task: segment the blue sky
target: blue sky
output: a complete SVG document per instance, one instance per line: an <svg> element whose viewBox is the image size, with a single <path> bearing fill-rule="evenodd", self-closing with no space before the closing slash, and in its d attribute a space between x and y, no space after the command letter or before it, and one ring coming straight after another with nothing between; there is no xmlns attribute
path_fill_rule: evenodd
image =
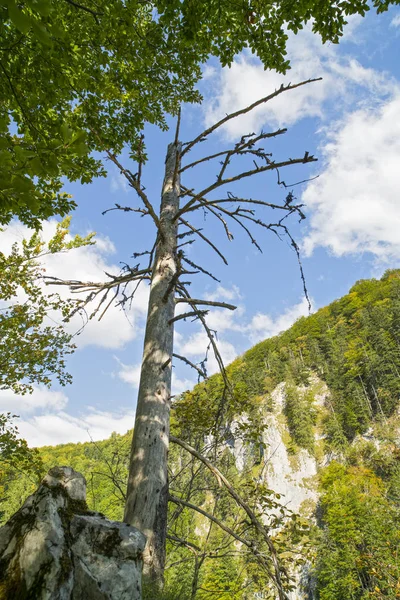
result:
<svg viewBox="0 0 400 600"><path fill-rule="evenodd" d="M183 106L181 139L187 142L220 117L249 104L285 83L323 76L323 80L287 93L220 131L190 153L190 160L229 147L245 133L288 127L288 133L263 145L277 160L303 155L306 150L319 157L319 162L281 172L287 183L319 175L317 179L292 189L298 200L305 203L307 219L300 224L293 220L290 229L301 248L305 273L314 311L346 293L357 279L381 276L385 269L400 266L400 65L399 61L400 11L396 7L383 15L351 19L340 46L324 45L307 28L288 41L292 69L285 77L266 70L247 52L238 57L230 69L221 69L214 60L205 66L200 88L205 100L201 106ZM124 432L133 426L148 290L143 287L128 315L113 306L100 323L92 321L76 339L78 349L67 365L75 380L69 387L36 388L32 395L19 397L6 390L0 391L0 410L20 414L19 430L33 446L105 438L113 431ZM210 326L217 329L221 352L228 362L262 339L281 332L307 311L296 258L288 243L260 230L257 237L263 250L262 255L233 227L234 241L228 242L219 223L198 213L194 222L205 229L229 260L227 267L200 240L190 247L190 257L212 271L221 281L220 285L200 275L192 285L193 296L225 300L239 306L234 314L216 310L209 315ZM150 219L115 211L102 216L101 212L115 204L138 206L137 200L118 171L108 163L109 176L88 186L66 184L78 203L72 222L73 233L97 232L98 245L50 258L45 264L48 274L86 280L103 280L105 270L117 272L120 260L135 264L132 253L151 249L154 232ZM150 126L144 131L149 158L142 178L148 195L158 207L167 144L173 139L173 130L163 133ZM282 200L288 191L277 186L275 174L260 174L227 190L273 202ZM208 342L197 324L182 324L177 328L176 351L196 362L202 358ZM185 172L182 184L199 190L215 177L218 165L209 163L204 167ZM178 363L174 367L174 393L182 392L196 381L195 373ZM20 224L14 222L2 236L0 246L2 250L28 233ZM43 236L49 238L55 226L54 222L44 223ZM131 169L127 151L120 161ZM73 321L71 331L79 329L79 321ZM210 357L209 370L215 370L215 361Z"/></svg>

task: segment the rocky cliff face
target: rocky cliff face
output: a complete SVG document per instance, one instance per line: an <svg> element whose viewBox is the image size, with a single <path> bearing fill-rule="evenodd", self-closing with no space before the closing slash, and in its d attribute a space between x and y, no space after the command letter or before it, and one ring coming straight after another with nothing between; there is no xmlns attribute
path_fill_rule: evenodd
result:
<svg viewBox="0 0 400 600"><path fill-rule="evenodd" d="M263 441L265 445L263 460L265 467L263 471L263 478L268 487L281 496L282 503L291 510L309 515L315 507L318 498L316 491L316 479L318 464L317 458L306 449L297 448L294 452L289 443L290 434L284 410L286 382L282 382L275 389L271 395L273 409L264 414ZM314 403L317 410L322 410L329 393L326 386L314 375L310 380L309 385L297 388L300 395L309 390L314 390ZM240 438L233 436L234 440L231 446L239 472L243 470L249 458L247 449ZM315 428L315 436L318 441L317 427ZM232 429L234 434L235 428L234 423ZM323 463L327 459L322 458Z"/></svg>
<svg viewBox="0 0 400 600"><path fill-rule="evenodd" d="M261 471L261 476L264 483L280 497L280 503L287 508L294 512L310 518L314 517L318 500L317 487L317 473L319 465L326 464L327 458L323 456L316 458L316 454L302 448L293 449L288 424L284 412L287 383L281 382L274 390L271 395L271 402L272 410L265 411L264 415L263 440L265 447L262 463L264 467ZM322 414L329 397L329 392L325 384L312 374L307 386L300 386L296 389L300 397L308 392L312 393L314 408L317 414ZM295 590L289 594L290 600L313 600L314 596L312 579L305 564L302 570L294 574L297 584ZM240 438L233 436L235 441L231 445L231 449L235 457L236 465L240 472L244 469L249 460L248 450L243 444ZM314 434L317 445L319 440L318 426L314 426ZM235 424L231 427L234 433Z"/></svg>
<svg viewBox="0 0 400 600"><path fill-rule="evenodd" d="M8 600L14 597L20 600L81 600L86 597L95 600L141 600L141 580L142 554L146 538L136 529L126 524L110 521L101 514L88 510L86 506L86 483L84 477L69 467L57 467L50 470L35 494L29 497L21 508L0 530L0 600Z"/></svg>
<svg viewBox="0 0 400 600"><path fill-rule="evenodd" d="M281 496L282 503L295 512L308 512L314 508L317 501L317 495L315 489L315 480L317 473L317 462L314 456L304 449L300 449L295 453L291 453L287 446L289 431L283 412L285 396L285 383L280 383L272 393L272 398L274 410L273 414L267 417L267 421L263 436L263 440L266 445L266 462L267 466L266 477L266 482L269 487Z"/></svg>

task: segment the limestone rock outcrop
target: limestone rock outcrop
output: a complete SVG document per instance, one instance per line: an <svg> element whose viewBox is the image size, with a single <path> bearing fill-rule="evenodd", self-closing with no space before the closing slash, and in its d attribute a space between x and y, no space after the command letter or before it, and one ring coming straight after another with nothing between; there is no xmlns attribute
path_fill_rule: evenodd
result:
<svg viewBox="0 0 400 600"><path fill-rule="evenodd" d="M142 553L145 545L145 536L135 528L127 524L108 520L102 514L88 510L86 504L86 483L84 477L69 467L55 467L50 470L35 493L28 498L22 507L0 530L0 600L83 600L141 600L141 588Z"/></svg>

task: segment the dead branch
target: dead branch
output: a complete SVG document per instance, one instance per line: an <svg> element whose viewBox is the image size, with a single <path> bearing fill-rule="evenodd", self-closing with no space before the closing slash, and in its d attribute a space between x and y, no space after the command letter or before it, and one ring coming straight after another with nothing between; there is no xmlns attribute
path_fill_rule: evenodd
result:
<svg viewBox="0 0 400 600"><path fill-rule="evenodd" d="M207 375L206 372L199 367L188 359L186 357L173 353L173 357L174 357L184 362L189 366L198 372L198 373L203 379L207 379Z"/></svg>
<svg viewBox="0 0 400 600"><path fill-rule="evenodd" d="M215 335L208 326L204 317L198 309L196 304L193 300L183 284L181 283L177 289L177 291L187 302L197 314L199 319L200 320L209 340L210 344L213 349L214 355L216 360L225 385L224 393L221 399L221 405L224 403L226 389L232 393L231 385L227 376L223 360L215 340ZM230 310L237 309L235 307Z"/></svg>
<svg viewBox="0 0 400 600"><path fill-rule="evenodd" d="M293 85L290 83L287 85L282 84L280 88L267 96L262 98L245 108L229 114L219 121L201 133L193 140L185 145L185 147L181 155L182 156L191 150L195 144L205 140L210 134L230 120L247 113L251 111L259 105L264 104L283 93L287 91L292 90L310 83L322 80L322 77L303 81Z"/></svg>
<svg viewBox="0 0 400 600"><path fill-rule="evenodd" d="M185 442L173 436L170 436L170 441L179 445L203 463L211 471L218 481L219 485L223 484L231 496L236 502L246 513L255 529L264 539L271 553L272 561L274 566L276 581L280 586L282 585L280 573L281 569L278 562L277 553L265 526L259 520L248 504L239 496L234 488L218 468L213 465L206 457L201 454L194 448Z"/></svg>
<svg viewBox="0 0 400 600"><path fill-rule="evenodd" d="M97 305L87 318L88 320L94 318L99 312L102 306L107 300L109 292L115 289L114 295L107 303L99 318L101 320L112 303L121 293L122 299L115 305L119 306L123 305L130 299L132 300L139 286L143 281L151 279L151 269L148 268L140 270L128 267L128 273L119 276L115 276L108 273L104 273L112 280L107 282L84 282L77 280L62 280L56 277L48 276L43 276L46 285L57 285L69 287L72 293L76 294L85 292L89 292L86 297L75 301L75 307L65 320L69 320L77 313L81 311L85 311L86 307L100 297ZM132 292L128 295L125 293L127 286L136 280L137 284Z"/></svg>
<svg viewBox="0 0 400 600"><path fill-rule="evenodd" d="M186 211L189 212L196 210L199 208L206 208L209 206L214 206L218 208L220 204L234 203L243 204L248 204L259 205L268 208L281 210L288 211L294 208L299 210L305 206L302 204L289 206L286 204L278 204L272 203L257 199L238 197L231 195L227 198L209 200L204 198L199 198L199 204L193 206Z"/></svg>
<svg viewBox="0 0 400 600"><path fill-rule="evenodd" d="M134 208L126 206L122 206L116 203L115 203L114 207L105 210L101 213L103 216L109 212L116 210L122 211L125 212L133 212L142 214L142 216L149 214L147 210L140 208Z"/></svg>
<svg viewBox="0 0 400 600"><path fill-rule="evenodd" d="M180 315L175 316L173 319L170 319L169 324L171 324L180 320L186 319L192 317L198 318L198 313L194 311L189 311L191 312L184 313ZM199 311L205 316L207 315L209 311L205 310L206 311Z"/></svg>
<svg viewBox="0 0 400 600"><path fill-rule="evenodd" d="M167 532L167 539L168 539L177 543L181 545L186 546L189 550L194 551L199 553L202 551L200 547L194 544L193 543L178 537L176 535L168 534Z"/></svg>
<svg viewBox="0 0 400 600"><path fill-rule="evenodd" d="M248 171L243 172L228 178L222 179L218 179L212 184L198 193L179 210L174 219L180 218L197 200L204 197L209 193L222 186L257 174L272 170L276 170L283 167L298 164L307 164L311 162L316 162L318 159L306 152L302 158L289 159L285 161L277 162L271 161L267 164Z"/></svg>
<svg viewBox="0 0 400 600"><path fill-rule="evenodd" d="M220 257L226 265L228 265L228 261L215 245L203 234L202 234L200 229L196 229L188 222L184 219L180 218L180 222L187 227L195 234L197 235L207 243Z"/></svg>
<svg viewBox="0 0 400 600"><path fill-rule="evenodd" d="M175 299L176 304L177 303L182 303L182 302L191 304L200 305L205 305L215 307L225 308L231 310L236 310L237 306L233 305L227 303L196 299L190 298L185 298L181 297Z"/></svg>
<svg viewBox="0 0 400 600"><path fill-rule="evenodd" d="M187 501L170 494L169 495L169 501L195 511L199 513L211 521L228 534L242 544L248 547L259 563L266 571L269 576L275 584L279 595L280 600L290 600L283 587L280 578L277 582L275 575L271 570L268 564L268 559L257 548L254 542L249 540L238 534L224 523L203 509Z"/></svg>
<svg viewBox="0 0 400 600"><path fill-rule="evenodd" d="M196 263L190 260L184 255L182 257L182 261L186 262L188 264L199 271L213 279L215 281L219 283L220 283L220 280L211 273Z"/></svg>
<svg viewBox="0 0 400 600"><path fill-rule="evenodd" d="M195 161L181 168L180 173L181 173L202 163L222 156L227 155L230 157L236 154L241 155L254 152L254 150L247 149L263 139L274 137L281 135L287 132L287 128L283 128L276 131L275 132L261 133L258 136L252 137L256 134L249 134L252 136L250 140L246 141L241 141L249 136L243 136L242 140L236 144L234 149L225 150L202 158Z"/></svg>
<svg viewBox="0 0 400 600"><path fill-rule="evenodd" d="M151 273L150 269L146 268L141 270L133 271L128 274L120 276L115 276L106 272L106 275L112 279L110 282L85 282L77 280L63 280L56 277L48 276L43 276L43 279L47 285L56 285L67 286L75 293L86 290L90 290L90 291L110 289L116 286L143 278L147 278Z"/></svg>
<svg viewBox="0 0 400 600"><path fill-rule="evenodd" d="M147 196L144 192L141 186L138 182L138 177L133 174L129 170L125 169L114 154L106 148L106 153L110 161L114 163L119 169L121 174L126 178L130 186L135 190L142 201L148 213L152 218L159 232L161 231L160 227L160 223L158 218L150 201Z"/></svg>

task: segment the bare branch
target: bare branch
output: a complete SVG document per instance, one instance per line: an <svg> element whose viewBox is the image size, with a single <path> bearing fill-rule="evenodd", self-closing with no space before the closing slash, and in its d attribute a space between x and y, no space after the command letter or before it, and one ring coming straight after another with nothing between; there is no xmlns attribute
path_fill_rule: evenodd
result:
<svg viewBox="0 0 400 600"><path fill-rule="evenodd" d="M175 217L175 218L179 218L198 200L205 197L210 192L224 185L261 173L272 170L276 170L283 167L298 164L305 164L319 160L307 152L306 152L302 158L291 159L291 158L285 161L279 162L270 161L267 165L243 172L229 178L222 179L218 179L212 184L198 193L179 210Z"/></svg>
<svg viewBox="0 0 400 600"><path fill-rule="evenodd" d="M102 319L114 300L116 300L119 294L122 293L122 298L115 306L123 305L131 298L132 300L141 282L151 279L151 269L144 269L140 270L128 267L128 273L119 276L115 276L108 273L104 273L112 280L108 282L84 282L76 280L62 280L56 277L46 276L42 278L47 285L59 285L69 287L72 293L76 294L88 292L87 296L84 299L76 300L75 308L71 312L64 320L68 321L76 314L83 311L84 313L87 306L94 301L101 295L100 299L97 305L87 318L87 320L91 319L96 316L107 299L109 292L115 288L115 292L113 296L99 316L99 321ZM127 296L125 292L129 283L134 282L138 282L133 291ZM85 323L79 331L79 334L85 325Z"/></svg>
<svg viewBox="0 0 400 600"><path fill-rule="evenodd" d="M200 229L196 229L187 221L181 217L180 220L181 223L190 229L193 233L197 235L213 248L213 249L220 257L227 266L228 262L224 256L214 244L203 234L202 234Z"/></svg>
<svg viewBox="0 0 400 600"><path fill-rule="evenodd" d="M184 313L180 315L175 316L174 318L169 320L169 324L171 324L180 320L185 319L192 317L198 318L198 314L195 310L190 312ZM199 311L205 316L210 311Z"/></svg>
<svg viewBox="0 0 400 600"><path fill-rule="evenodd" d="M275 580L279 587L282 588L282 583L280 574L281 570L278 560L276 551L272 541L268 534L267 529L260 521L247 503L239 496L234 488L218 468L213 465L210 461L191 446L185 442L173 436L170 436L170 441L179 445L203 463L211 471L218 481L219 485L223 484L231 496L236 502L246 513L255 529L263 538L266 542L271 554L275 572Z"/></svg>
<svg viewBox="0 0 400 600"><path fill-rule="evenodd" d="M222 302L218 302L206 300L195 299L188 297L190 298L184 298L180 297L182 298L176 298L175 301L177 303L181 303L183 302L196 305L203 305L216 307L225 308L231 310L236 310L237 306L230 304Z"/></svg>
<svg viewBox="0 0 400 600"><path fill-rule="evenodd" d="M279 184L277 185L281 185L286 188L292 188L296 186L300 185L304 183L307 183L316 179L319 178L319 175L314 176L303 180L288 184L286 184L284 180L280 180L280 176L279 171L277 168L278 179L277 183Z"/></svg>
<svg viewBox="0 0 400 600"><path fill-rule="evenodd" d="M196 303L190 298L190 295L183 284L181 282L177 290L181 294L182 298L185 298L195 312L196 311L210 342L219 368L224 381L226 391L227 390L232 391L230 383L228 378L226 372L223 360L216 343L215 338L211 330L208 326L204 317L201 313L197 307ZM223 396L221 399L221 404L225 398L225 390ZM236 307L231 309L234 310Z"/></svg>
<svg viewBox="0 0 400 600"><path fill-rule="evenodd" d="M191 150L194 145L203 140L217 129L230 120L249 112L258 106L267 102L284 92L306 85L306 84L322 80L322 77L303 81L293 85L290 83L286 86L282 84L280 88L267 96L262 98L245 108L237 111L228 115L204 131L193 140L186 145L182 153L182 156Z"/></svg>
<svg viewBox="0 0 400 600"><path fill-rule="evenodd" d="M173 356L174 357L184 362L192 368L197 371L200 376L204 379L207 379L207 375L204 370L200 368L195 364L185 357L174 353Z"/></svg>
<svg viewBox="0 0 400 600"><path fill-rule="evenodd" d="M199 199L199 204L191 207L187 212L190 212L198 209L199 208L206 208L210 206L214 206L217 207L221 204L227 203L250 204L263 206L267 208L289 211L293 208L300 209L304 206L303 204L290 206L285 204L283 205L272 203L267 202L262 200L247 198L237 197L232 195L227 198L218 199L214 200L207 200L203 198Z"/></svg>
<svg viewBox="0 0 400 600"><path fill-rule="evenodd" d="M169 501L174 503L191 509L199 513L211 521L228 534L242 544L248 547L259 563L266 571L276 585L280 600L290 600L283 588L281 580L276 581L276 575L271 571L266 558L257 548L254 542L250 541L238 534L224 523L223 522L201 508L187 501L170 494L169 495Z"/></svg>
<svg viewBox="0 0 400 600"><path fill-rule="evenodd" d="M116 276L106 273L112 280L109 282L84 282L77 280L63 280L56 277L47 276L43 276L43 279L47 285L55 285L68 286L75 294L85 290L93 290L91 291L99 290L99 291L112 288L119 284L126 283L140 279L148 279L152 269L147 268L145 269L139 270L120 276Z"/></svg>
<svg viewBox="0 0 400 600"><path fill-rule="evenodd" d="M166 538L177 543L184 546L188 547L189 550L193 551L193 550L200 553L202 551L200 547L186 540L184 540L180 538L175 535L169 534L167 532L167 534Z"/></svg>
<svg viewBox="0 0 400 600"><path fill-rule="evenodd" d="M199 507L187 501L177 497L169 493L169 500L176 504L180 504L197 512L198 512L216 524L227 533L241 543L248 547L253 551L255 550L253 543L247 540L239 535L230 528L228 527L218 519L209 513L205 511Z"/></svg>
<svg viewBox="0 0 400 600"><path fill-rule="evenodd" d="M252 243L262 254L262 249L250 231L242 222L239 217L241 216L238 211L244 211L245 209L238 208L233 212L225 209L218 206L218 210L231 218L245 231ZM202 198L198 198L199 206L201 206L205 209L210 211L213 214L218 216L221 221L222 217L219 215L217 215L216 211L210 208L210 202ZM227 239L232 240L233 239L233 235L229 234ZM188 210L193 210L193 207L190 209Z"/></svg>
<svg viewBox="0 0 400 600"><path fill-rule="evenodd" d="M115 210L119 210L125 212L132 212L141 213L143 217L144 216L148 214L149 214L147 210L140 208L124 207L116 203L114 207L105 210L100 213L104 216L107 213Z"/></svg>
<svg viewBox="0 0 400 600"><path fill-rule="evenodd" d="M137 177L128 170L124 168L115 155L106 149L107 156L119 169L121 174L125 176L128 181L130 186L136 191L146 208L148 213L152 218L159 232L160 232L160 223L152 205L147 196L144 192L141 186L138 184Z"/></svg>
<svg viewBox="0 0 400 600"><path fill-rule="evenodd" d="M182 261L186 262L187 263L194 268L197 269L217 282L220 283L220 280L217 278L210 272L205 269L199 265L190 260L185 256L182 256ZM190 240L192 241L186 243L190 243L194 240Z"/></svg>
<svg viewBox="0 0 400 600"><path fill-rule="evenodd" d="M287 132L287 128L283 128L278 130L274 132L265 133L263 132L256 137L255 134L251 134L251 139L247 141L241 141L249 136L243 136L242 140L236 144L234 149L227 150L223 151L204 157L193 162L183 167L180 171L181 173L202 163L225 155L234 155L236 154L241 155L249 153L254 153L254 150L246 149L252 146L260 140L278 136L283 134Z"/></svg>
<svg viewBox="0 0 400 600"><path fill-rule="evenodd" d="M221 222L223 226L226 236L229 241L232 241L234 238L233 234L230 231L226 222L223 218L220 213L219 213L211 207L207 199L203 198L198 199L199 205L195 205L195 209L191 208L190 211L195 210L199 208L203 208L207 210ZM182 186L182 188L185 192L185 194L196 198L195 194L190 190Z"/></svg>
<svg viewBox="0 0 400 600"><path fill-rule="evenodd" d="M159 220L150 201L144 192L142 186L138 182L138 175L135 175L128 170L124 168L117 158L105 145L100 135L97 131L92 129L92 133L96 136L107 155L108 159L116 165L120 171L120 172L127 180L129 184L136 192L142 201L148 213L152 218L157 228L159 235L161 231Z"/></svg>
<svg viewBox="0 0 400 600"><path fill-rule="evenodd" d="M114 295L106 306L101 314L98 319L98 321L101 321L103 317L106 313L108 309L112 303L118 297L119 289L119 285Z"/></svg>

